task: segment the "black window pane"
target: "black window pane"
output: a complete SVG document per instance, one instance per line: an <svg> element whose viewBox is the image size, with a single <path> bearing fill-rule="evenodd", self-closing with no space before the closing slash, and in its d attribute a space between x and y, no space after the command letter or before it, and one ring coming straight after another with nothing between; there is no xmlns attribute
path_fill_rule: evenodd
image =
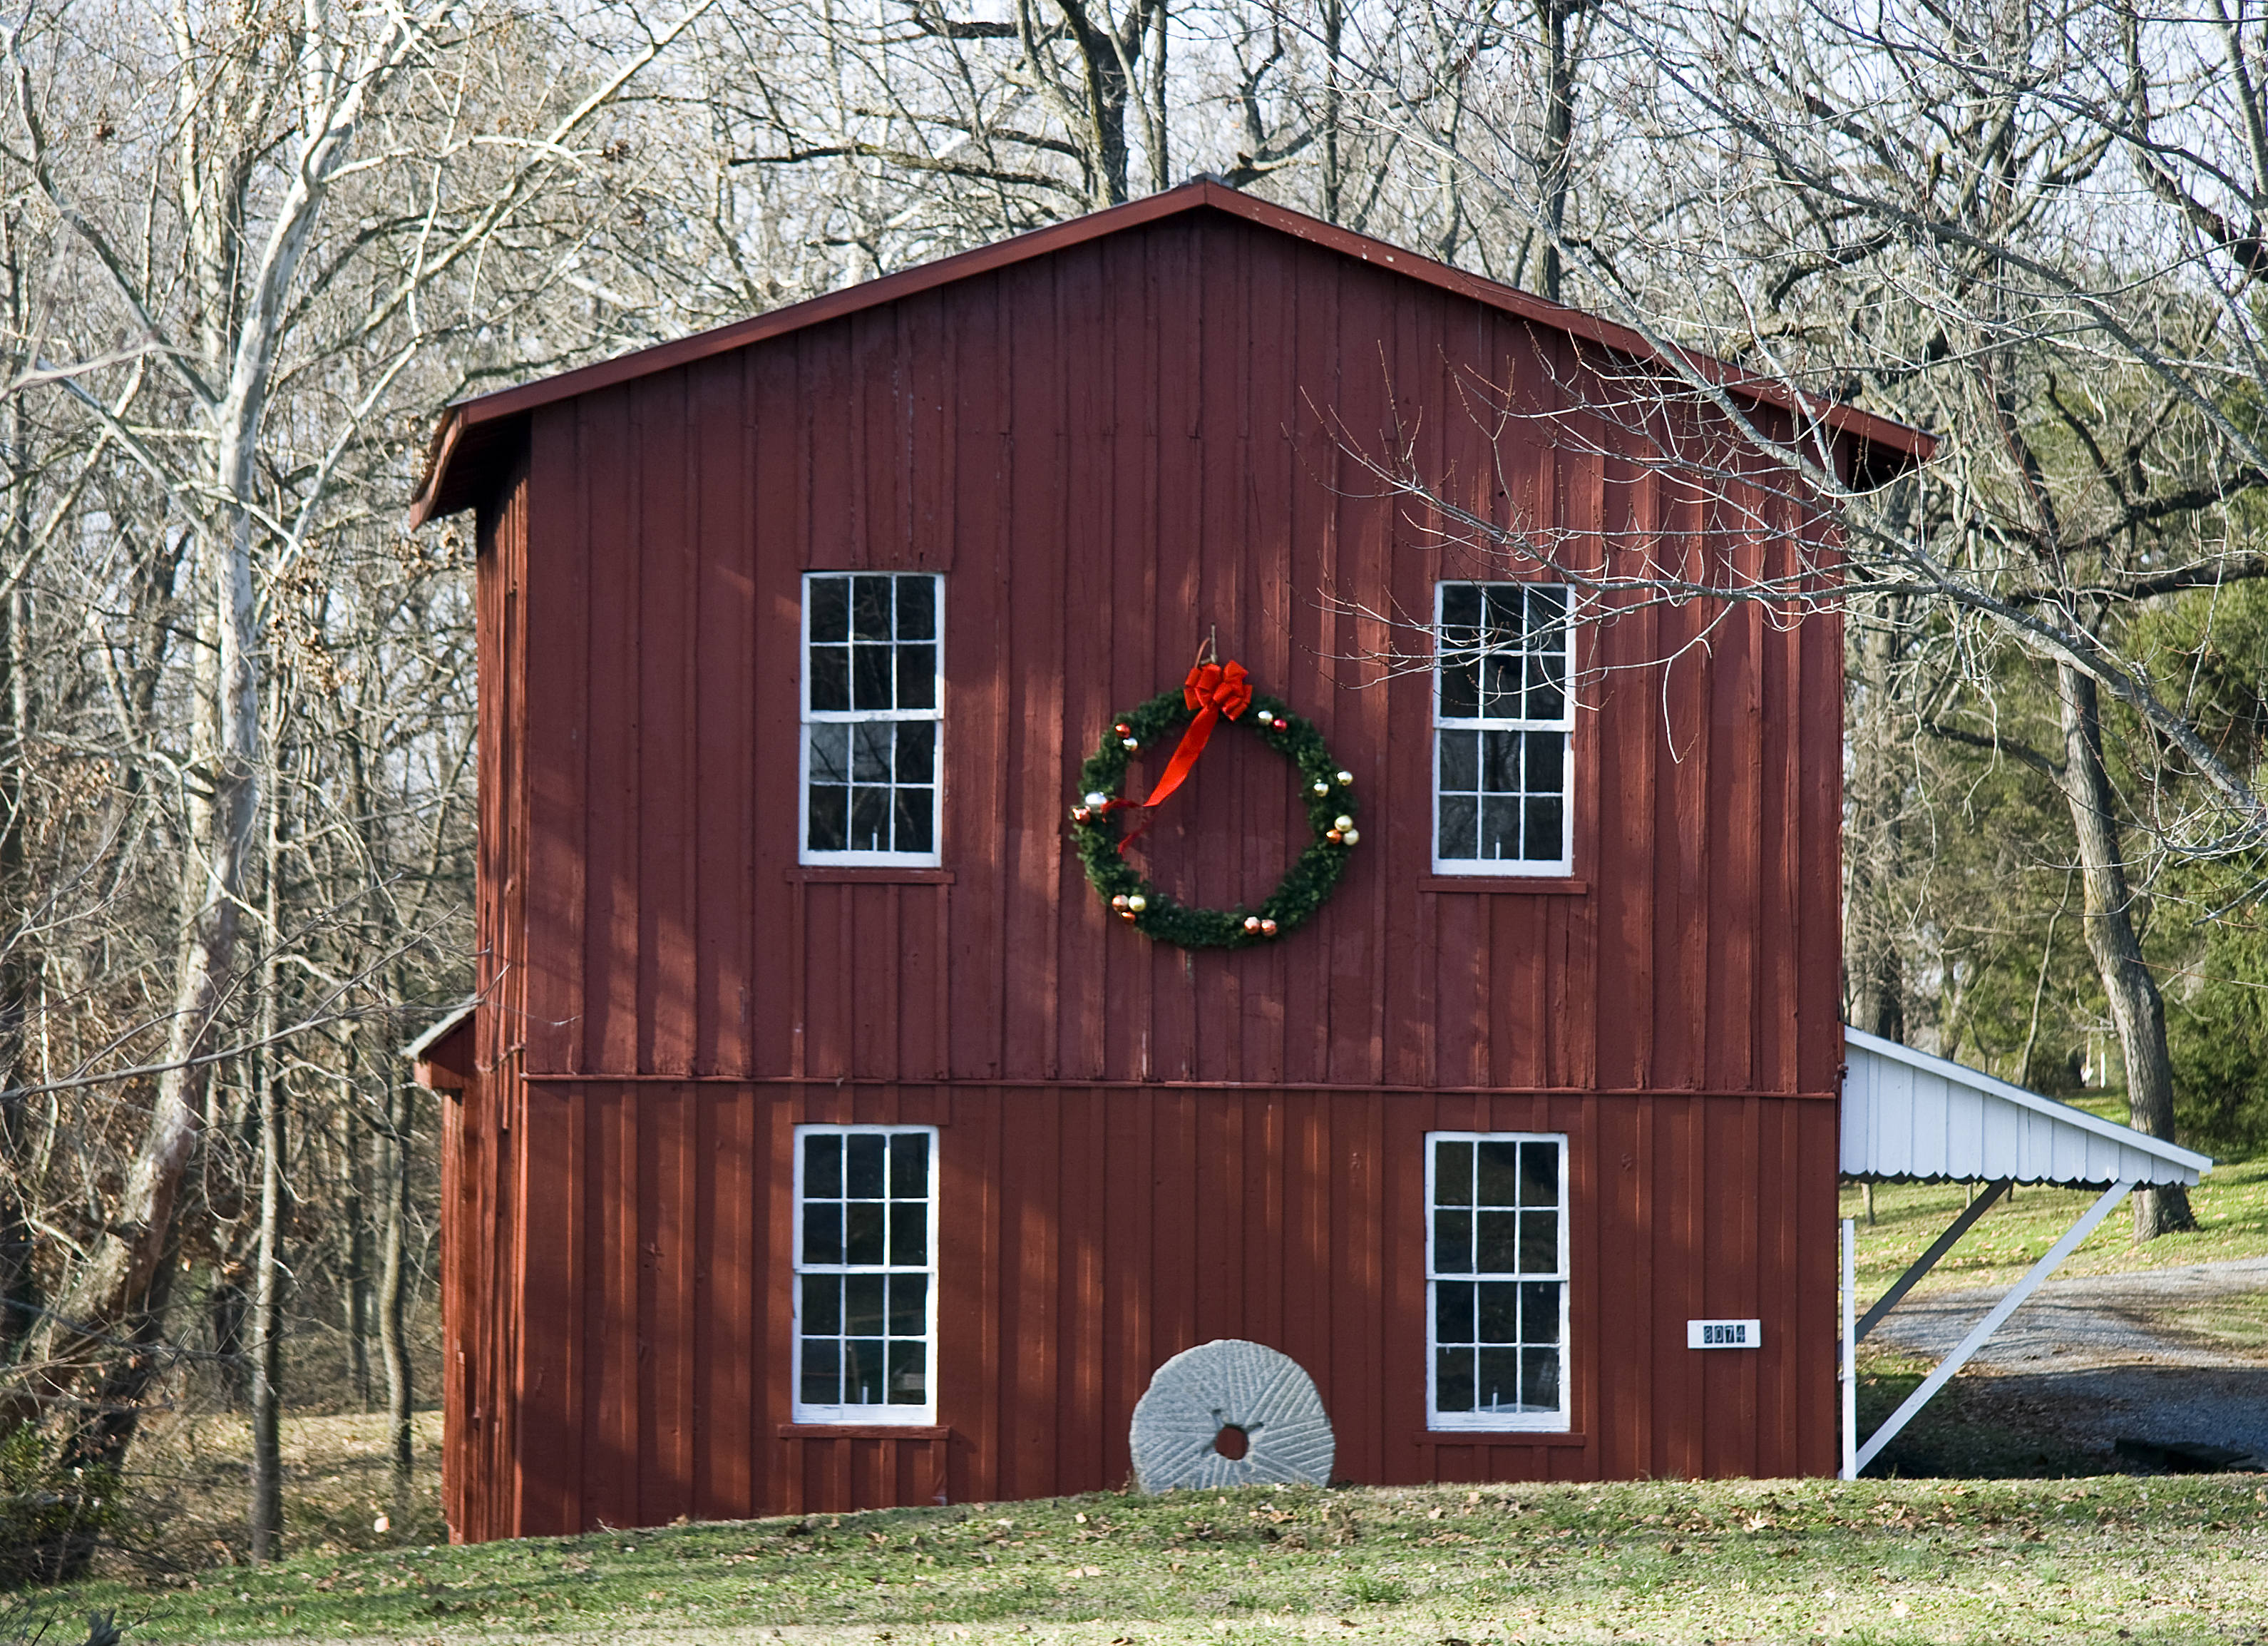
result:
<svg viewBox="0 0 2268 1646"><path fill-rule="evenodd" d="M835 1202L807 1202L803 1212L803 1262L816 1265L837 1264L843 1261L843 1238L840 1205Z"/></svg>
<svg viewBox="0 0 2268 1646"><path fill-rule="evenodd" d="M891 810L891 793L887 787L858 788L852 792L848 849L858 851L888 851L888 835Z"/></svg>
<svg viewBox="0 0 2268 1646"><path fill-rule="evenodd" d="M1484 1343L1503 1344L1518 1342L1518 1287L1509 1283L1481 1283L1476 1288L1478 1297L1476 1340Z"/></svg>
<svg viewBox="0 0 2268 1646"><path fill-rule="evenodd" d="M1471 793L1477 787L1479 733L1471 731L1445 730L1439 733L1440 785L1444 791Z"/></svg>
<svg viewBox="0 0 2268 1646"><path fill-rule="evenodd" d="M1435 1283L1436 1316L1435 1341L1446 1344L1469 1343L1474 1340L1475 1314L1475 1287L1471 1282L1441 1281Z"/></svg>
<svg viewBox="0 0 2268 1646"><path fill-rule="evenodd" d="M1558 1344L1562 1289L1558 1283L1528 1283L1521 1285L1521 1341L1531 1346Z"/></svg>
<svg viewBox="0 0 2268 1646"><path fill-rule="evenodd" d="M849 579L839 578L816 578L809 583L809 636L814 643L846 641L849 636Z"/></svg>
<svg viewBox="0 0 2268 1646"><path fill-rule="evenodd" d="M1518 799L1506 796L1484 796L1480 801L1480 857L1491 860L1520 857L1519 831L1522 803Z"/></svg>
<svg viewBox="0 0 2268 1646"><path fill-rule="evenodd" d="M1441 662L1440 713L1446 718L1471 718L1479 712L1480 664L1469 655L1453 655Z"/></svg>
<svg viewBox="0 0 2268 1646"><path fill-rule="evenodd" d="M1520 1214L1515 1212L1481 1211L1476 1214L1476 1246L1475 1273L1519 1273L1520 1237Z"/></svg>
<svg viewBox="0 0 2268 1646"><path fill-rule="evenodd" d="M894 801L894 850L902 853L927 853L933 850L934 831L932 791L924 788L895 790Z"/></svg>
<svg viewBox="0 0 2268 1646"><path fill-rule="evenodd" d="M1442 1348L1436 1352L1436 1408L1445 1412L1467 1412L1474 1409L1473 1352L1470 1348Z"/></svg>
<svg viewBox="0 0 2268 1646"><path fill-rule="evenodd" d="M1483 592L1480 585L1467 583L1452 583L1444 586L1441 594L1441 612L1444 625L1469 631L1477 628L1481 621Z"/></svg>
<svg viewBox="0 0 2268 1646"><path fill-rule="evenodd" d="M894 638L891 620L893 577L883 575L860 575L852 579L851 618L854 638L887 642Z"/></svg>
<svg viewBox="0 0 2268 1646"><path fill-rule="evenodd" d="M849 779L848 760L850 727L838 723L814 725L808 727L810 778L814 784L846 784Z"/></svg>
<svg viewBox="0 0 2268 1646"><path fill-rule="evenodd" d="M839 711L850 709L849 650L845 646L813 646L809 668L809 706L815 711Z"/></svg>
<svg viewBox="0 0 2268 1646"><path fill-rule="evenodd" d="M1527 615L1524 587L1518 585L1494 585L1485 589L1485 621L1489 643L1493 646L1517 646L1527 632Z"/></svg>
<svg viewBox="0 0 2268 1646"><path fill-rule="evenodd" d="M848 789L814 786L808 797L807 840L810 850L823 852L848 850Z"/></svg>
<svg viewBox="0 0 2268 1646"><path fill-rule="evenodd" d="M1521 1234L1517 1272L1524 1273L1556 1273L1558 1269L1557 1212L1546 1210L1520 1213Z"/></svg>
<svg viewBox="0 0 2268 1646"><path fill-rule="evenodd" d="M851 727L851 776L854 782L864 784L881 784L890 780L893 760L893 726L888 723L859 723Z"/></svg>
<svg viewBox="0 0 2268 1646"><path fill-rule="evenodd" d="M1512 1207L1519 1204L1518 1144L1504 1141L1486 1141L1477 1144L1477 1205L1494 1207Z"/></svg>
<svg viewBox="0 0 2268 1646"><path fill-rule="evenodd" d="M1473 1145L1470 1141L1444 1140L1436 1142L1434 1192L1435 1205L1445 1207L1469 1206L1472 1202Z"/></svg>
<svg viewBox="0 0 2268 1646"><path fill-rule="evenodd" d="M879 1199L886 1197L885 1165L888 1139L880 1134L864 1132L846 1137L847 1176L847 1198L858 1199Z"/></svg>
<svg viewBox="0 0 2268 1646"><path fill-rule="evenodd" d="M900 1199L890 1203L890 1263L902 1266L920 1266L927 1263L928 1202Z"/></svg>
<svg viewBox="0 0 2268 1646"><path fill-rule="evenodd" d="M1528 689L1525 717L1533 720L1552 720L1559 718L1564 712L1564 698L1559 678L1558 659L1553 658L1530 658L1527 666Z"/></svg>
<svg viewBox="0 0 2268 1646"><path fill-rule="evenodd" d="M840 1277L833 1275L804 1275L801 1285L800 1329L806 1336L828 1336L839 1334L842 1329Z"/></svg>
<svg viewBox="0 0 2268 1646"><path fill-rule="evenodd" d="M1564 803L1556 798L1532 800L1526 802L1527 836L1523 857L1532 860L1555 860L1564 856Z"/></svg>
<svg viewBox="0 0 2268 1646"><path fill-rule="evenodd" d="M925 1198L929 1192L929 1157L930 1138L926 1133L910 1133L894 1135L888 1140L889 1193L895 1198Z"/></svg>
<svg viewBox="0 0 2268 1646"><path fill-rule="evenodd" d="M1434 1265L1437 1272L1454 1274L1472 1273L1472 1214L1461 1211L1440 1211L1436 1214Z"/></svg>
<svg viewBox="0 0 2268 1646"><path fill-rule="evenodd" d="M1559 1406L1558 1376L1559 1356L1555 1349L1528 1349L1522 1351L1521 1394L1522 1403L1531 1411L1553 1411Z"/></svg>
<svg viewBox="0 0 2268 1646"><path fill-rule="evenodd" d="M1444 859L1472 859L1479 856L1477 831L1477 802L1469 796L1444 795L1440 801L1439 853Z"/></svg>
<svg viewBox="0 0 2268 1646"><path fill-rule="evenodd" d="M1530 1141L1521 1146L1521 1204L1531 1207L1557 1207L1558 1200L1559 1152L1556 1144Z"/></svg>
<svg viewBox="0 0 2268 1646"><path fill-rule="evenodd" d="M898 784L927 786L934 782L937 723L925 721L900 722L896 727L894 779Z"/></svg>
<svg viewBox="0 0 2268 1646"><path fill-rule="evenodd" d="M854 1274L843 1277L844 1327L846 1334L862 1336L880 1336L884 1332L886 1316L886 1277L880 1274Z"/></svg>
<svg viewBox="0 0 2268 1646"><path fill-rule="evenodd" d="M902 646L897 650L897 685L896 707L906 710L925 710L937 706L935 646L930 645Z"/></svg>
<svg viewBox="0 0 2268 1646"><path fill-rule="evenodd" d="M1563 627L1565 615L1565 594L1559 588L1531 587L1526 591L1529 642L1534 646L1550 646L1556 648L1564 643Z"/></svg>
<svg viewBox="0 0 2268 1646"><path fill-rule="evenodd" d="M886 1372L883 1340L878 1340L848 1339L844 1340L844 1405L873 1405L884 1403Z"/></svg>
<svg viewBox="0 0 2268 1646"><path fill-rule="evenodd" d="M1565 733L1546 732L1525 734L1525 787L1529 793L1557 795L1562 792L1566 737Z"/></svg>
<svg viewBox="0 0 2268 1646"><path fill-rule="evenodd" d="M922 1336L927 1330L927 1292L929 1278L926 1274L904 1275L889 1276L889 1305L888 1331L891 1336Z"/></svg>
<svg viewBox="0 0 2268 1646"><path fill-rule="evenodd" d="M844 1261L850 1264L880 1266L887 1260L885 1236L885 1209L883 1202L850 1202L844 1208Z"/></svg>
<svg viewBox="0 0 2268 1646"><path fill-rule="evenodd" d="M926 1345L922 1342L893 1340L888 1346L888 1403L921 1406L926 1399Z"/></svg>
<svg viewBox="0 0 2268 1646"><path fill-rule="evenodd" d="M897 637L902 639L928 639L936 638L936 582L931 576L900 576L896 586L897 614Z"/></svg>
<svg viewBox="0 0 2268 1646"><path fill-rule="evenodd" d="M842 1137L835 1133L808 1133L805 1140L804 1194L810 1199L839 1199L842 1192Z"/></svg>
<svg viewBox="0 0 2268 1646"><path fill-rule="evenodd" d="M1522 660L1516 654L1499 654L1488 657L1484 665L1482 698L1479 712L1489 718L1518 718L1521 712L1521 697L1523 672Z"/></svg>
<svg viewBox="0 0 2268 1646"><path fill-rule="evenodd" d="M1522 788L1519 759L1521 734L1491 731L1480 734L1482 753L1480 789L1486 793L1501 794L1519 792Z"/></svg>
<svg viewBox="0 0 2268 1646"><path fill-rule="evenodd" d="M1515 1410L1519 1407L1519 1351L1512 1348L1483 1347L1476 1351L1476 1409L1484 1412L1503 1412Z"/></svg>
<svg viewBox="0 0 2268 1646"><path fill-rule="evenodd" d="M841 1403L840 1367L840 1345L836 1339L806 1340L802 1346L799 1398L806 1404L832 1406Z"/></svg>
<svg viewBox="0 0 2268 1646"><path fill-rule="evenodd" d="M895 706L893 679L893 647L861 645L851 647L852 707L861 710L887 710Z"/></svg>

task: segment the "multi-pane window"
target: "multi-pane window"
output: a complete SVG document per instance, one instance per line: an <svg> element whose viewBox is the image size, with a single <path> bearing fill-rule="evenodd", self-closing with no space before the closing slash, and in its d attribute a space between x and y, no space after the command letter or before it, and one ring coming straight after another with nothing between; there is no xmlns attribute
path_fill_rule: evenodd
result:
<svg viewBox="0 0 2268 1646"><path fill-rule="evenodd" d="M1572 640L1565 587L1538 584L1447 582L1439 585L1436 631L1434 868L1442 874L1572 874L1570 659Z"/></svg>
<svg viewBox="0 0 2268 1646"><path fill-rule="evenodd" d="M1429 1372L1431 1422L1437 1428L1563 1429L1567 1427L1565 1358L1568 1274L1565 1138L1550 1134L1431 1133L1427 1138Z"/></svg>
<svg viewBox="0 0 2268 1646"><path fill-rule="evenodd" d="M936 1214L933 1127L807 1126L798 1128L794 1419L803 1422L926 1423L933 1411Z"/></svg>
<svg viewBox="0 0 2268 1646"><path fill-rule="evenodd" d="M941 724L940 579L933 574L809 573L804 586L803 812L802 861L936 864L939 860L939 760Z"/></svg>

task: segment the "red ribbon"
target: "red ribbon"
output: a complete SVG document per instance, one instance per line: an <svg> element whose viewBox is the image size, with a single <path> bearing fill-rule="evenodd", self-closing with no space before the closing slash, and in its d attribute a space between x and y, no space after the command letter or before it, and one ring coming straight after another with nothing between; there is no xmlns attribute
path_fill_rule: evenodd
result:
<svg viewBox="0 0 2268 1646"><path fill-rule="evenodd" d="M1183 783L1204 749L1218 722L1223 718L1240 719L1255 697L1246 668L1238 662L1206 663L1192 668L1184 683L1184 702L1197 714L1147 798L1138 806L1146 811L1157 808ZM1149 826L1147 819L1119 842L1120 852ZM1123 799L1113 801L1106 809L1136 807L1138 803Z"/></svg>

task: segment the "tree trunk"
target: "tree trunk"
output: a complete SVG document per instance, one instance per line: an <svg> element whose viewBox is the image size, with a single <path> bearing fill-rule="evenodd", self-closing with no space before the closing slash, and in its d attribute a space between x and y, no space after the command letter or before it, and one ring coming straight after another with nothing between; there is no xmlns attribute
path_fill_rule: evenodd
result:
<svg viewBox="0 0 2268 1646"><path fill-rule="evenodd" d="M2069 665L2058 665L2057 678L2066 755L2060 782L2074 824L2084 895L2083 926L2090 952L2101 978L2124 1058L2131 1125L2150 1136L2173 1140L2173 1085L2161 997L2145 961L2132 918L2132 898L2103 750L2097 686L2093 679ZM2195 1226L2184 1187L2176 1185L2137 1190L2134 1195L2134 1232L2137 1242Z"/></svg>
<svg viewBox="0 0 2268 1646"><path fill-rule="evenodd" d="M263 1052L254 1054L260 1138L261 1199L248 1357L251 1382L250 1558L257 1565L279 1554L283 1517L280 1472L280 1314L282 1275L279 1243L284 1210L284 1113L272 1059Z"/></svg>
<svg viewBox="0 0 2268 1646"><path fill-rule="evenodd" d="M1904 877L1902 821L1910 743L1896 719L1895 664L1904 602L1892 596L1858 609L1851 743L1850 819L1845 833L1846 882L1845 974L1851 1024L1899 1044L1907 1041L1907 1026L1896 898Z"/></svg>
<svg viewBox="0 0 2268 1646"><path fill-rule="evenodd" d="M384 1163L385 1216L381 1237L382 1267L378 1299L381 1353L387 1375L395 1524L407 1525L414 1466L412 1370L405 1332L405 1303L409 1190L409 1140L414 1090L399 1078L388 1059L385 1065L387 1090L387 1126Z"/></svg>
<svg viewBox="0 0 2268 1646"><path fill-rule="evenodd" d="M350 1079L342 1095L345 1118L345 1133L342 1153L344 1188L340 1215L347 1227L341 1302L350 1354L350 1376L357 1399L366 1413L372 1408L372 1392L368 1338L371 1303L364 1188L366 1171L364 1139L357 1099Z"/></svg>
<svg viewBox="0 0 2268 1646"><path fill-rule="evenodd" d="M1562 264L1560 243L1569 189L1573 126L1574 66L1567 44L1567 22L1580 6L1566 0L1538 0L1546 58L1546 101L1542 144L1543 205L1546 231L1539 293L1554 303L1561 301Z"/></svg>

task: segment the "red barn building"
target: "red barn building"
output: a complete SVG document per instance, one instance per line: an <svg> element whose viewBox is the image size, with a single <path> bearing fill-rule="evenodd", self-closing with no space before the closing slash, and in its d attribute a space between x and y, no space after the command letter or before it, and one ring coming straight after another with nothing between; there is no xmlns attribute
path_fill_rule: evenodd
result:
<svg viewBox="0 0 2268 1646"><path fill-rule="evenodd" d="M1663 468L1652 433L1614 420L1647 351L1616 328L1206 182L448 410L417 513L477 511L481 795L476 1010L423 1052L444 1109L446 1512L457 1538L1117 1487L1130 1478L1129 1414L1161 1362L1214 1337L1256 1339L1309 1371L1337 1429L1337 1474L1366 1483L1835 1472L1841 631L1835 617L1637 603L1618 616L1571 604L1564 579L1456 550L1350 456L1397 439L1481 516L1536 522L1576 565L1672 549L1784 568L1789 544L1711 531L1701 481ZM1360 825L1338 884L1307 924L1235 948L1155 941L1087 886L1075 845L1081 765L1127 711L1180 683L1208 636L1350 773ZM1307 786L1250 724L1225 729L1127 858L1182 905L1256 908L1308 839ZM1827 420L1846 469L1911 460L1922 436L1845 410ZM1688 1347L1696 1318L1760 1320L1761 1347L1727 1354ZM1475 385L1509 385L1521 416L1477 416Z"/></svg>

